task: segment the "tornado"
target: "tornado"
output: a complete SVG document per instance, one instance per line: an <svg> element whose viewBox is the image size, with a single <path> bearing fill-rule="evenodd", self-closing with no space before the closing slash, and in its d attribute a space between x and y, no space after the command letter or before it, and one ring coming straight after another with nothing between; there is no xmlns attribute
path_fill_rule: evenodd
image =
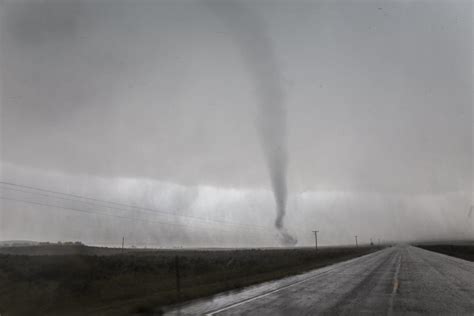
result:
<svg viewBox="0 0 474 316"><path fill-rule="evenodd" d="M235 1L205 1L208 5L224 22L230 37L237 45L243 57L245 65L252 76L255 84L258 101L255 123L257 131L269 174L276 207L276 215L275 224L280 242L285 245L294 245L298 240L287 231L284 224L287 202L287 175L288 161L287 138L287 116L283 91L281 81L281 77L272 45L272 41L267 34L264 23L250 10Z"/></svg>

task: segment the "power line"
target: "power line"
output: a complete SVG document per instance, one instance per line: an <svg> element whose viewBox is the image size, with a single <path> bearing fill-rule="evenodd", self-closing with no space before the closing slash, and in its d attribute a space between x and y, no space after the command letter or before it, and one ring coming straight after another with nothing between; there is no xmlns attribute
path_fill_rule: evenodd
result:
<svg viewBox="0 0 474 316"><path fill-rule="evenodd" d="M143 219L135 217L131 217L120 215L94 211L79 209L78 208L66 207L51 204L36 202L25 200L6 197L0 196L0 199L18 202L41 206L50 207L68 210L89 214L96 215L100 215L113 217L130 220L156 223L162 225L166 225L191 227L196 228L196 227L191 225L185 224L181 224L169 222L164 222L160 221ZM227 230L221 227L218 227L217 229L226 231ZM200 228L206 228L205 226Z"/></svg>
<svg viewBox="0 0 474 316"><path fill-rule="evenodd" d="M162 214L161 215L159 211L155 212L150 210L143 210L138 207L135 207L135 211L137 211L156 216L175 216L182 217L188 219L197 220L209 224L212 222L223 224L232 225L245 228L252 229L267 229L266 227L260 226L255 226L236 223L225 221L216 220L184 215L169 213ZM1 188L2 190L6 190L25 193L29 194L33 194L45 197L53 198L62 200L82 203L93 207L97 206L112 209L124 211L131 211L133 210L115 207L108 205L103 205L95 203L81 201L79 200L68 198L45 194L17 189L7 188Z"/></svg>
<svg viewBox="0 0 474 316"><path fill-rule="evenodd" d="M212 222L222 224L238 226L246 228L269 230L273 230L271 228L257 225L249 225L231 222L222 220L205 218L189 215L179 214L143 207L133 205L129 205L117 202L105 200L67 193L30 186L1 181L0 184L23 188L49 193L72 197L82 200L87 200L102 203L115 205L128 208L132 208L141 212L151 213L157 216L162 215L181 217L194 220L203 221L207 223ZM131 211L127 209L119 208L101 204L88 202L78 201L78 200L33 192L9 188L2 188L4 189L43 196L47 197L84 203L94 206L100 205L100 206L118 210Z"/></svg>

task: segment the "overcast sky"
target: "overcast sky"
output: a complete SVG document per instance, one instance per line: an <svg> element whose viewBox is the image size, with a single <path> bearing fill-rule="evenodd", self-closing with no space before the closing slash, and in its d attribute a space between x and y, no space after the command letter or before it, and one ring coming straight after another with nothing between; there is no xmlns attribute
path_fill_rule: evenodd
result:
<svg viewBox="0 0 474 316"><path fill-rule="evenodd" d="M103 207L92 201L59 199L60 195L0 183L0 239L81 240L90 243L117 244L123 234L136 245L183 246L232 246L275 245L275 204L259 122L269 118L283 126L274 133L287 148L288 211L285 220L289 231L305 246L312 242L311 230L319 227L323 244L350 243L356 233L366 242L371 238L392 239L474 238L474 215L468 211L472 203L473 159L473 5L471 1L190 1L44 1L0 0L0 150L1 158L0 181L140 206L148 210ZM261 101L273 99L282 109L282 120L273 120L274 108L261 108Z"/></svg>

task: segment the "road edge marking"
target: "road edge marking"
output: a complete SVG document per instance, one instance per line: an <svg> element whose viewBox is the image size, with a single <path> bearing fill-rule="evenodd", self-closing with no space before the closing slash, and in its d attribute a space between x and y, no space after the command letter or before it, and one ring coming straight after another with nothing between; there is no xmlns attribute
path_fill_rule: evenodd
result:
<svg viewBox="0 0 474 316"><path fill-rule="evenodd" d="M213 311L203 314L207 316L212 316L224 311L247 303L267 296L285 289L295 286L314 279L325 275L332 271L341 267L344 267L350 263L363 257L376 254L378 255L381 253L378 251L375 252L343 262L338 263L333 267L319 274L314 275L306 279L294 282L268 292L263 293L259 295L251 297L246 299ZM380 249L383 251L384 249Z"/></svg>
<svg viewBox="0 0 474 316"><path fill-rule="evenodd" d="M303 280L297 281L295 282L273 290L253 297L244 300L233 304L211 312L204 314L207 316L211 316L221 312L235 307L261 298L288 288L308 281L321 276L325 275L330 272L337 268L333 268L322 273Z"/></svg>

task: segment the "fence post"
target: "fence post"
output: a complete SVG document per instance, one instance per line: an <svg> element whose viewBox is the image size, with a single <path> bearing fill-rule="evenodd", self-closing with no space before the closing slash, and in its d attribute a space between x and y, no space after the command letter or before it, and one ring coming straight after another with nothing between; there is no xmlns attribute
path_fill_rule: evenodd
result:
<svg viewBox="0 0 474 316"><path fill-rule="evenodd" d="M176 254L175 259L175 265L176 279L176 283L177 295L179 301L181 298L181 292L180 279L179 262L179 258Z"/></svg>

